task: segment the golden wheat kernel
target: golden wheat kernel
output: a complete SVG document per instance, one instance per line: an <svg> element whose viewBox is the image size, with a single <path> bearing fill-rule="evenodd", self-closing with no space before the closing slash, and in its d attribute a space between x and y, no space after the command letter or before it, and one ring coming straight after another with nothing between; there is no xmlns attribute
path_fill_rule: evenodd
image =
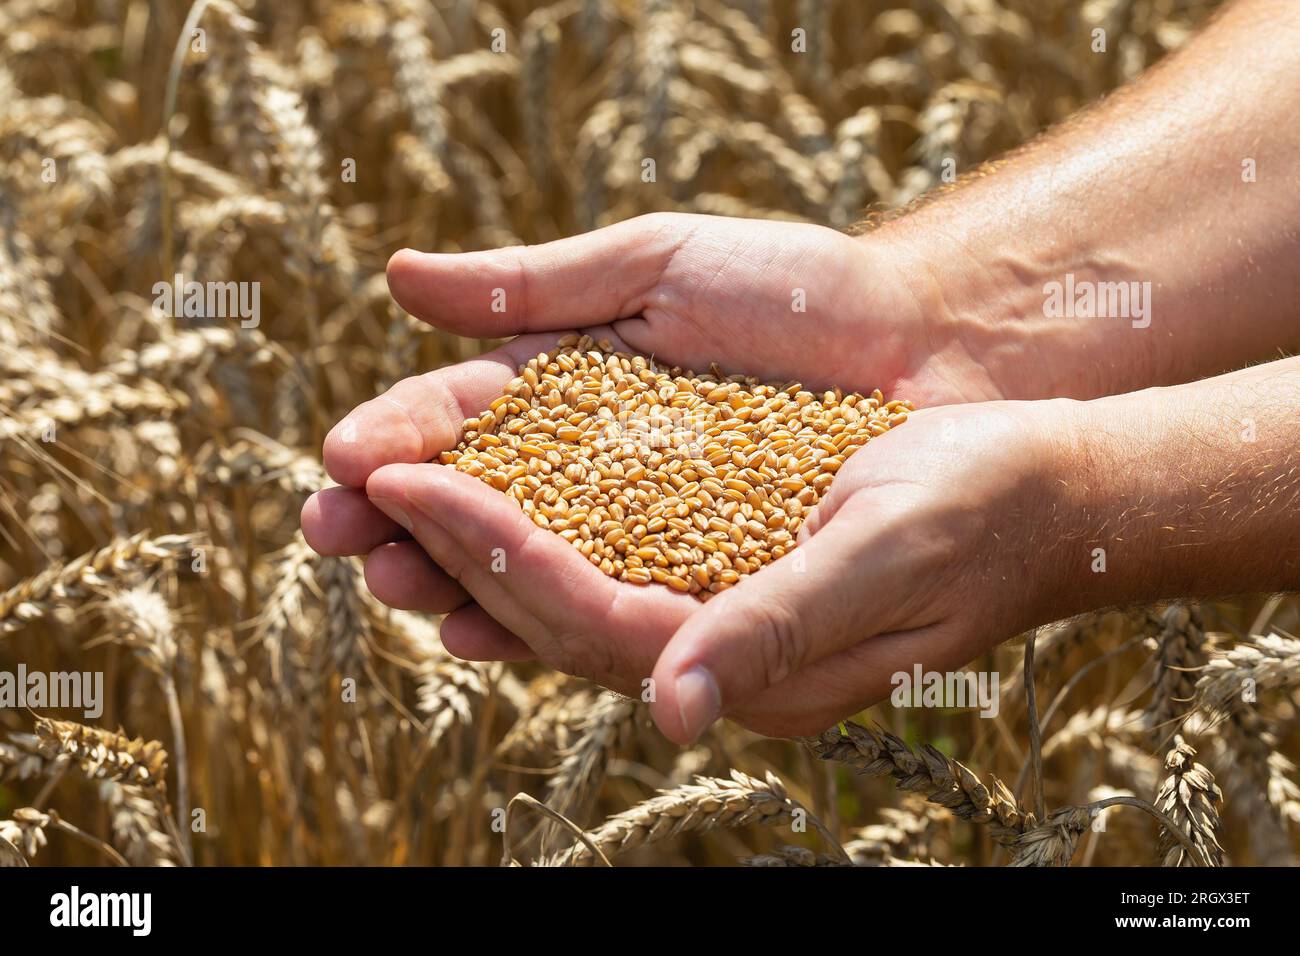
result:
<svg viewBox="0 0 1300 956"><path fill-rule="evenodd" d="M675 591L686 592L690 591L690 583L683 577L676 574L672 574L667 576L666 584Z"/></svg>
<svg viewBox="0 0 1300 956"><path fill-rule="evenodd" d="M636 584L648 584L652 582L652 576L650 571L644 568L629 568L625 570L626 580Z"/></svg>

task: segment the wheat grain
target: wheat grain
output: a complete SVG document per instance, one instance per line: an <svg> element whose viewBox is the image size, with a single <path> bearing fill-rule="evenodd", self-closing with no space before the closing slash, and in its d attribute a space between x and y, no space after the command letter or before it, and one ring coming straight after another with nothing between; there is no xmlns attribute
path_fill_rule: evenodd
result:
<svg viewBox="0 0 1300 956"><path fill-rule="evenodd" d="M765 385L752 378L657 368L644 358L597 348L587 336L564 338L557 349L529 361L498 399L478 417L465 421L463 441L438 459L512 497L535 523L567 540L605 574L636 584L660 583L685 594L715 594L792 550L805 514L822 498L844 461L871 438L904 421L911 404L828 391L819 397L797 385Z"/></svg>

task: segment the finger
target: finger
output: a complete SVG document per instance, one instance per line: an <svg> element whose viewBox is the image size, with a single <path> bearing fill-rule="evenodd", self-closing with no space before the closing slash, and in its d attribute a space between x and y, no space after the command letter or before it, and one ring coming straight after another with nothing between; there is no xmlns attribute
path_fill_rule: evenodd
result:
<svg viewBox="0 0 1300 956"><path fill-rule="evenodd" d="M760 691L777 685L807 665L856 644L865 637L889 628L890 596L907 582L893 580L895 561L888 559L888 549L875 542L862 558L862 517L845 511L794 552L710 601L675 633L657 662L654 673L658 694L651 711L658 725L669 738L684 745L696 739L724 710L741 707ZM867 581L880 599L864 603L861 595Z"/></svg>
<svg viewBox="0 0 1300 956"><path fill-rule="evenodd" d="M331 477L342 485L361 488L374 469L393 462L411 463L428 461L440 452L453 447L460 437L463 420L481 414L515 375L518 367L543 351L553 348L558 337L554 335L523 336L474 359L402 380L383 395L359 405L329 431L324 443L324 464Z"/></svg>
<svg viewBox="0 0 1300 956"><path fill-rule="evenodd" d="M379 546L367 555L364 566L365 580L372 594L383 603L396 609L429 613L447 613L469 602L469 596L463 588L434 562L418 542L411 539Z"/></svg>
<svg viewBox="0 0 1300 956"><path fill-rule="evenodd" d="M912 675L917 664L925 671L951 672L962 668L976 652L956 629L931 626L918 629L877 635L823 659L773 687L754 696L744 707L728 711L727 716L764 735L782 737L815 735L862 710L888 699L896 684L896 674Z"/></svg>
<svg viewBox="0 0 1300 956"><path fill-rule="evenodd" d="M392 465L375 472L366 489L373 498L403 501L420 541L422 524L437 524L450 541L455 568L445 563L441 554L431 551L434 558L449 570L490 615L527 642L544 661L560 669L610 685L637 686L649 673L668 635L698 606L696 601L663 588L640 588L608 578L567 541L531 522L514 501L474 478L443 466Z"/></svg>
<svg viewBox="0 0 1300 956"><path fill-rule="evenodd" d="M379 469L368 482L368 491L375 506L406 527L432 560L462 587L470 596L508 629L527 640L538 634L541 629L535 618L514 600L495 578L490 567L475 560L448 531L443 522L477 521L476 512L458 515L443 515L439 520L420 510L411 501L412 494L422 481L424 472L447 472L468 478L440 465L424 464L420 465L392 465ZM489 493L487 486L482 485L483 493Z"/></svg>
<svg viewBox="0 0 1300 956"><path fill-rule="evenodd" d="M501 337L528 332L565 329L626 317L641 311L644 297L655 287L669 260L694 228L690 217L659 214L639 217L578 236L534 246L519 246L469 253L433 254L404 249L393 255L387 266L388 285L395 299L408 312L437 327L471 337Z"/></svg>
<svg viewBox="0 0 1300 956"><path fill-rule="evenodd" d="M472 661L514 661L531 660L536 656L527 644L494 619L479 605L471 603L448 614L440 626L440 636L443 646L452 654L460 659Z"/></svg>
<svg viewBox="0 0 1300 956"><path fill-rule="evenodd" d="M301 511L300 520L304 537L311 548L323 556L341 556L364 555L383 544L409 537L402 528L373 506L363 492L355 489L336 487L324 489L308 498Z"/></svg>

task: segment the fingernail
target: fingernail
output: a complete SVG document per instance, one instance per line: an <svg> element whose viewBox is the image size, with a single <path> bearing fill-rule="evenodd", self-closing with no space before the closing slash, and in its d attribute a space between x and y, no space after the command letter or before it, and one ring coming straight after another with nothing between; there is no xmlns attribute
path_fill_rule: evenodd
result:
<svg viewBox="0 0 1300 956"><path fill-rule="evenodd" d="M680 719L685 732L693 741L721 715L721 694L714 676L703 666L697 665L680 675L675 682L675 688Z"/></svg>
<svg viewBox="0 0 1300 956"><path fill-rule="evenodd" d="M370 498L373 504L409 532L411 532L413 527L411 519L395 500L384 498Z"/></svg>

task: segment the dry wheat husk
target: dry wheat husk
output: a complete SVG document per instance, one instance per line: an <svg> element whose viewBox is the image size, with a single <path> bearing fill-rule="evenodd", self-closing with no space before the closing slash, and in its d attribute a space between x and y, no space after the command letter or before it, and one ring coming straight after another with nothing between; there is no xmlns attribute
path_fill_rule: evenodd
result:
<svg viewBox="0 0 1300 956"><path fill-rule="evenodd" d="M580 821L585 815L590 798L602 783L612 751L631 725L637 712L637 701L607 691L601 694L582 723L578 738L564 754L558 770L547 784L548 804L562 815Z"/></svg>
<svg viewBox="0 0 1300 956"><path fill-rule="evenodd" d="M34 858L39 850L47 844L46 830L52 825L54 819L49 813L45 813L30 807L23 807L14 810L11 819L0 820L0 868L10 866L26 866L25 860ZM24 859L14 860L5 855L3 843L17 850Z"/></svg>
<svg viewBox="0 0 1300 956"><path fill-rule="evenodd" d="M430 717L427 734L429 746L436 748L452 728L472 726L475 711L493 687L495 675L500 671L499 665L448 659L428 663L417 680L417 709Z"/></svg>
<svg viewBox="0 0 1300 956"><path fill-rule="evenodd" d="M1026 830L1010 845L1013 858L1012 867L1068 866L1073 856L1079 837L1091 825L1092 813L1088 807L1069 807L1050 813L1044 824Z"/></svg>
<svg viewBox="0 0 1300 956"><path fill-rule="evenodd" d="M869 728L853 722L845 722L843 734L838 728L825 731L819 736L802 740L818 758L846 764L858 772L874 776L891 776L899 789L924 795L929 801L947 809L960 819L988 825L995 839L1008 847L1036 825L1034 815L1022 807L1006 785L996 778L992 778L992 790L967 768L927 744L914 748L881 728Z"/></svg>
<svg viewBox="0 0 1300 956"><path fill-rule="evenodd" d="M1192 704L1200 671L1206 660L1206 636L1199 612L1187 605L1175 604L1168 607L1152 622L1157 633L1157 666L1153 694L1144 715L1146 725L1155 740L1167 739L1179 719L1186 714Z"/></svg>
<svg viewBox="0 0 1300 956"><path fill-rule="evenodd" d="M160 815L161 809L157 800L145 788L104 779L99 785L99 794L110 814L110 825L115 844L121 848L123 854L134 866L172 867L178 865L175 846Z"/></svg>
<svg viewBox="0 0 1300 956"><path fill-rule="evenodd" d="M55 565L0 594L0 635L8 634L48 614L57 607L85 599L97 588L140 574L163 564L189 555L197 540L194 535L166 535L153 538L142 532L128 538L120 538L95 551L89 552L66 564Z"/></svg>
<svg viewBox="0 0 1300 956"><path fill-rule="evenodd" d="M124 735L68 721L38 718L36 724L36 735L40 741L42 753L48 757L67 756L76 762L80 770L90 779L110 780L161 791L166 787L168 754L159 742L128 738Z"/></svg>
<svg viewBox="0 0 1300 956"><path fill-rule="evenodd" d="M789 823L797 813L808 813L789 797L782 782L770 773L763 781L734 769L729 779L700 777L695 783L667 791L610 818L597 828L586 833L588 840L611 860L625 852L690 831L705 831L720 827L737 827L757 823L772 825ZM585 843L576 843L570 848L543 861L542 866L588 866L596 862Z"/></svg>
<svg viewBox="0 0 1300 956"><path fill-rule="evenodd" d="M1220 822L1217 806L1222 800L1222 794L1209 770L1194 760L1196 750L1184 741L1181 735L1176 735L1172 746L1165 758L1165 769L1168 774L1156 796L1156 807L1172 819L1197 847L1195 854L1189 853L1186 848L1162 831L1160 841L1160 861L1162 866L1222 866L1224 861L1223 851L1216 837Z"/></svg>
<svg viewBox="0 0 1300 956"><path fill-rule="evenodd" d="M1195 686L1195 702L1198 710L1212 717L1238 705L1246 689L1256 692L1293 687L1300 683L1300 641L1278 634L1258 636L1213 654L1205 664Z"/></svg>

